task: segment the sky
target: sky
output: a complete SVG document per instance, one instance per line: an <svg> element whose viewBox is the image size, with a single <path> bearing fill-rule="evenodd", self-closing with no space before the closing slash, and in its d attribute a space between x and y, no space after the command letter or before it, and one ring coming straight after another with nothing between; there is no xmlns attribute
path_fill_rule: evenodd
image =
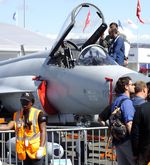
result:
<svg viewBox="0 0 150 165"><path fill-rule="evenodd" d="M69 13L78 5L84 2L92 3L98 7L102 12L104 16L106 24L110 24L112 22L116 22L120 21L123 27L123 33L126 34L129 41L132 42L150 43L150 11L149 13L150 0L140 0L141 10L141 17L145 23L143 24L139 22L136 16L137 0L86 0L88 1L82 0L0 0L0 23L6 23L16 25L27 29L31 31L40 33L42 35L52 38L56 38L56 37ZM14 13L16 13L14 21L13 17Z"/></svg>

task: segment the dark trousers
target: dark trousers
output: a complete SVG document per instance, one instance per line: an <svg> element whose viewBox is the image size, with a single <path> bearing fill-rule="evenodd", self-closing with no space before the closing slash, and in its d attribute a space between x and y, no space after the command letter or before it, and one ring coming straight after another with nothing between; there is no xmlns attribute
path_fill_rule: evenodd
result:
<svg viewBox="0 0 150 165"><path fill-rule="evenodd" d="M44 157L43 157L40 159L30 159L28 155L26 153L26 159L23 161L24 165L43 165L44 159Z"/></svg>

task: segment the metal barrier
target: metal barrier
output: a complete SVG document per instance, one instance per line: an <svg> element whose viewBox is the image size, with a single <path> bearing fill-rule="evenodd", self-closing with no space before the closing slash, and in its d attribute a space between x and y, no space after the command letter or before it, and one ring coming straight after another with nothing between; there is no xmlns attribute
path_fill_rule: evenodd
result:
<svg viewBox="0 0 150 165"><path fill-rule="evenodd" d="M108 137L108 128L106 127L92 127L88 128L80 127L53 127L49 126L48 128L47 126L47 145L46 143L47 152L44 164L47 165L86 165L115 164L116 162L116 154L111 145L111 142ZM12 138L15 136L14 131L1 131L0 134L0 138L1 152L0 158L1 162L8 164L23 164L23 162L18 160L17 157L15 149L15 138Z"/></svg>

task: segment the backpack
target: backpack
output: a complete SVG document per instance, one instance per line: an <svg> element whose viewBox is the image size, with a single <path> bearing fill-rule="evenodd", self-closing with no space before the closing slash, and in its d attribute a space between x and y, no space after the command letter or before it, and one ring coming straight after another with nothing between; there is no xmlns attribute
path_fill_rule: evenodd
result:
<svg viewBox="0 0 150 165"><path fill-rule="evenodd" d="M128 98L125 98L121 100L118 106L115 106L114 110L111 114L109 118L110 128L110 132L113 138L119 141L124 139L127 136L128 132L126 127L123 121L122 117L121 108L120 110L121 104Z"/></svg>

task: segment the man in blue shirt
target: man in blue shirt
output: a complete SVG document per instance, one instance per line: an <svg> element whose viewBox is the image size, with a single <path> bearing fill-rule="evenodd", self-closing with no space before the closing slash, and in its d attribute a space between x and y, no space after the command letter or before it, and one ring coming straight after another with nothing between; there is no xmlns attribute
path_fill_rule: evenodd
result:
<svg viewBox="0 0 150 165"><path fill-rule="evenodd" d="M116 28L112 29L111 30L109 33L110 37L114 40L113 41L111 45L108 50L108 54L120 65L124 66L125 53L125 49L124 40L119 34L117 28L115 29Z"/></svg>
<svg viewBox="0 0 150 165"><path fill-rule="evenodd" d="M113 143L116 147L117 159L118 165L135 165L135 163L132 151L130 137L131 130L133 118L134 117L135 109L132 102L130 98L130 93L134 93L134 85L132 82L130 77L122 77L118 79L118 80L115 87L115 90L117 97L112 105L111 109L112 113L117 105L118 107L122 99L123 101L120 108L121 110L123 122L127 128L128 134L125 138L121 140L113 139ZM124 100L125 99L127 100Z"/></svg>

